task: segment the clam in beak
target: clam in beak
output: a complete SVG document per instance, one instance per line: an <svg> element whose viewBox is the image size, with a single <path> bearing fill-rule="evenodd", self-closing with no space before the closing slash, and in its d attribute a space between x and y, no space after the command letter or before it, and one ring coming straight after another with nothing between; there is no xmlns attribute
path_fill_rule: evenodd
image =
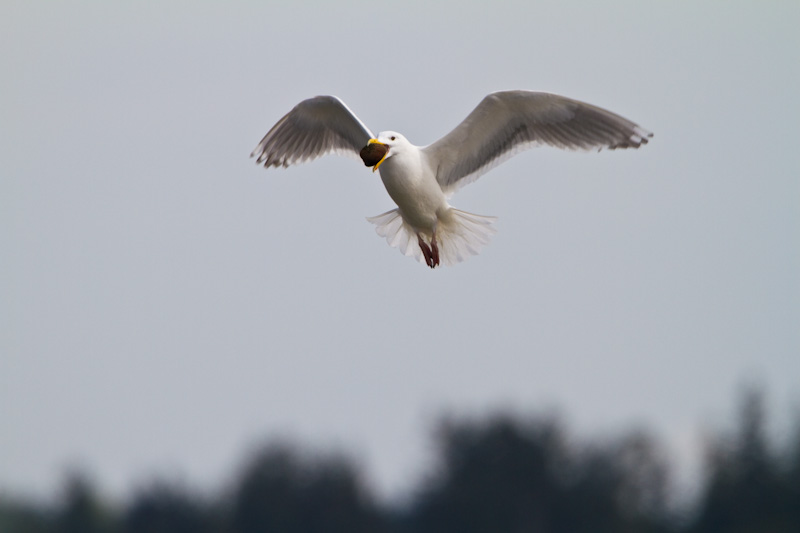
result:
<svg viewBox="0 0 800 533"><path fill-rule="evenodd" d="M370 139L367 144L360 152L360 156L366 166L373 166L373 172L375 172L386 158L388 153L389 147L376 139Z"/></svg>

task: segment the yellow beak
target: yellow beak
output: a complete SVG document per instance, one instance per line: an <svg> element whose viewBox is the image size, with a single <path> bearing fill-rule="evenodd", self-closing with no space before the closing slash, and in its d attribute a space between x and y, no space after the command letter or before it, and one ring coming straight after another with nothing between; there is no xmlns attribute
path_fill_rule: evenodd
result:
<svg viewBox="0 0 800 533"><path fill-rule="evenodd" d="M387 147L387 151L384 155L373 167L373 172L377 171L379 167L386 158L386 154L388 154L388 145ZM368 141L368 144L383 144L378 140L373 138Z"/></svg>

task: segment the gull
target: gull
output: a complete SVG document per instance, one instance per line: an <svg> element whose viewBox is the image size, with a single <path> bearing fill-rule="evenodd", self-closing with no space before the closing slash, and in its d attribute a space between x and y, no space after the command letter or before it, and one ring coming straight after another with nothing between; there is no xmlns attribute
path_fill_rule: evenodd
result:
<svg viewBox="0 0 800 533"><path fill-rule="evenodd" d="M361 157L365 165L378 172L387 191L397 208L366 220L376 225L376 232L392 246L432 268L441 264L452 265L478 253L494 232L495 217L477 215L453 208L447 201L455 191L521 151L542 145L571 150L591 150L635 148L647 143L653 134L622 116L589 104L551 93L514 90L491 93L486 96L470 114L447 135L427 146L415 146L398 132L384 131L375 136L341 99L332 95L317 96L300 102L271 128L251 154L259 164L269 167L286 167L315 159L329 153Z"/></svg>

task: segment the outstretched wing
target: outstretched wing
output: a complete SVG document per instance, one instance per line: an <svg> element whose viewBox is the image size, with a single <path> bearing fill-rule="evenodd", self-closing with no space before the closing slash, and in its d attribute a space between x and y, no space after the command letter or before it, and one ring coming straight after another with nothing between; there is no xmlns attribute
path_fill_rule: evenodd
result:
<svg viewBox="0 0 800 533"><path fill-rule="evenodd" d="M334 96L318 96L300 102L271 128L252 153L251 157L257 156L257 163L269 167L287 166L312 160L331 152L358 157L359 150L365 146L373 135L370 131L340 99Z"/></svg>
<svg viewBox="0 0 800 533"><path fill-rule="evenodd" d="M560 148L581 150L598 149L636 148L647 143L652 134L625 118L595 106L553 94L518 90L492 93L486 96L461 124L444 137L422 149L437 170L437 179L445 192L452 192L460 186L470 182L522 150L544 144Z"/></svg>

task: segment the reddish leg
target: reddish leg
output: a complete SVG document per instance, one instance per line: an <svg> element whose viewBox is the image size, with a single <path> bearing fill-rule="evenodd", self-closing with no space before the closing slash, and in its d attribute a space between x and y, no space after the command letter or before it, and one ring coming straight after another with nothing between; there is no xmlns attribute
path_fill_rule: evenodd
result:
<svg viewBox="0 0 800 533"><path fill-rule="evenodd" d="M418 243L423 253L426 263L430 268L434 268L436 265L433 258L433 253L431 249L428 244L424 242L420 234L418 234ZM437 251L437 257L438 255L438 249Z"/></svg>
<svg viewBox="0 0 800 533"><path fill-rule="evenodd" d="M431 244L431 251L433 266L430 268L440 265L439 251L436 239L436 235L435 230L432 235Z"/></svg>

